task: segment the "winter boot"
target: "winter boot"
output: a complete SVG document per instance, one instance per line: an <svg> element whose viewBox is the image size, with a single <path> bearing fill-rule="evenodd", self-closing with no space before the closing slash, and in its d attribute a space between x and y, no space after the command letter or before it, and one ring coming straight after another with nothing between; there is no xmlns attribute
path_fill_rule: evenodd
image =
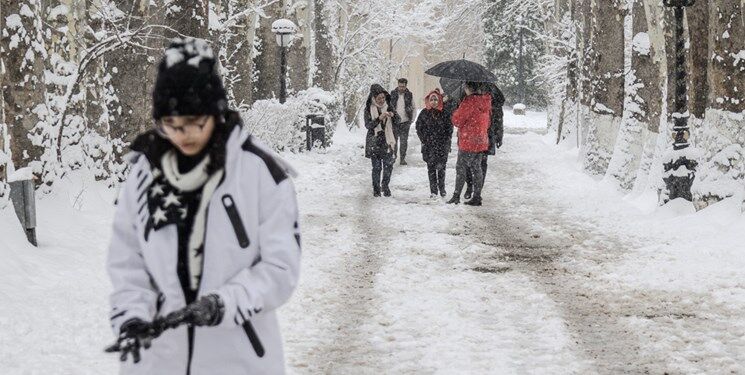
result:
<svg viewBox="0 0 745 375"><path fill-rule="evenodd" d="M481 206L482 204L482 199L480 196L476 196L471 199L463 203L466 205L475 206Z"/></svg>
<svg viewBox="0 0 745 375"><path fill-rule="evenodd" d="M408 164L405 159L402 158L400 162L400 165L404 166L408 165Z"/></svg>
<svg viewBox="0 0 745 375"><path fill-rule="evenodd" d="M381 196L381 192L380 187L374 186L373 189L373 196L375 197L379 197Z"/></svg>
<svg viewBox="0 0 745 375"><path fill-rule="evenodd" d="M459 204L460 202L460 196L458 195L453 195L453 197L448 201L446 202L449 204Z"/></svg>
<svg viewBox="0 0 745 375"><path fill-rule="evenodd" d="M382 192L383 190L383 194L385 197L389 197L391 196L391 192L389 188L386 186L387 187L383 187Z"/></svg>
<svg viewBox="0 0 745 375"><path fill-rule="evenodd" d="M472 196L472 189L470 184L468 185L467 186L466 191L464 195L464 199L470 199Z"/></svg>

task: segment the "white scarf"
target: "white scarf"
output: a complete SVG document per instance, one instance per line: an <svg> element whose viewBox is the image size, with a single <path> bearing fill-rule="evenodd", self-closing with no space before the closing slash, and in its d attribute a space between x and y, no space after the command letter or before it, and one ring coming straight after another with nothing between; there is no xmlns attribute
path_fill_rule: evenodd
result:
<svg viewBox="0 0 745 375"><path fill-rule="evenodd" d="M204 248L201 255L198 251L204 242L206 226L206 211L212 196L224 174L224 169L219 170L210 176L205 172L210 160L209 156L205 157L200 163L189 172L182 174L178 171L178 165L176 153L172 150L163 155L161 162L166 180L174 187L185 192L192 192L204 186L201 199L197 210L189 239L188 249L190 284L192 290L197 290L202 273Z"/></svg>
<svg viewBox="0 0 745 375"><path fill-rule="evenodd" d="M393 130L392 122L390 118L386 117L386 119L376 127L375 127L374 131L376 136L381 131L383 131L382 125L385 124L385 138L391 152L396 149L396 140L394 135ZM371 117L373 120L378 119L381 113L388 111L388 106L387 102L381 109L375 103L371 103L370 110Z"/></svg>

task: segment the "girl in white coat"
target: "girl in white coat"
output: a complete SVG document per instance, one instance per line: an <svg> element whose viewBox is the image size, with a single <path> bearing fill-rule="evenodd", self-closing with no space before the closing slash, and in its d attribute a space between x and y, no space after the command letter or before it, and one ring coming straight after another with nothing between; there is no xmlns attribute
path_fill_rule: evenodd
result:
<svg viewBox="0 0 745 375"><path fill-rule="evenodd" d="M153 96L154 129L139 136L132 144L131 171L119 196L107 266L113 286L110 321L118 340L109 350L121 352L122 374L188 374L193 375L284 374L283 349L275 310L288 300L297 283L300 263L300 238L295 190L291 178L292 168L252 137L244 135L238 114L227 109L225 91L217 71L215 57L205 41L193 39L173 41L160 64ZM163 331L152 322L159 319L184 321L186 325Z"/></svg>

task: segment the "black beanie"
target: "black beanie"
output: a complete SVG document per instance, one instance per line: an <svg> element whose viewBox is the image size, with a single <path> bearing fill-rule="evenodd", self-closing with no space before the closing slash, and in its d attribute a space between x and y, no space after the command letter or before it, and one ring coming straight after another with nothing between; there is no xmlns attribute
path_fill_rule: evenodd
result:
<svg viewBox="0 0 745 375"><path fill-rule="evenodd" d="M165 116L209 115L220 116L227 111L227 99L225 90L217 68L216 59L212 50L206 40L191 38L177 38L172 41L158 67L158 72L153 93L153 118L157 120Z"/></svg>

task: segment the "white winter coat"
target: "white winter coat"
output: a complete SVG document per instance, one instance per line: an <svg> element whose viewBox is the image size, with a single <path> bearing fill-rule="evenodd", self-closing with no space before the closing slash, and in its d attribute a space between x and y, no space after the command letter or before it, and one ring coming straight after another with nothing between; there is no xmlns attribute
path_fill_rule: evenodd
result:
<svg viewBox="0 0 745 375"><path fill-rule="evenodd" d="M154 341L150 349L142 351L142 361L136 365L130 360L122 366L121 374L195 375L284 374L283 348L275 310L287 301L297 284L300 264L300 240L296 197L290 167L252 137L241 137L240 127L235 127L228 141L224 180L212 196L207 213L204 259L199 296L217 292L225 303L225 315L220 325L213 327L195 327L191 359L189 355L190 342L186 326L167 331ZM108 271L113 285L111 323L114 333L118 336L121 324L135 317L148 321L184 307L185 299L177 273L178 248L176 228L173 224L151 232L146 240L144 235L149 215L146 200L147 190L153 179L153 169L145 157L138 157L119 196L107 264Z"/></svg>

